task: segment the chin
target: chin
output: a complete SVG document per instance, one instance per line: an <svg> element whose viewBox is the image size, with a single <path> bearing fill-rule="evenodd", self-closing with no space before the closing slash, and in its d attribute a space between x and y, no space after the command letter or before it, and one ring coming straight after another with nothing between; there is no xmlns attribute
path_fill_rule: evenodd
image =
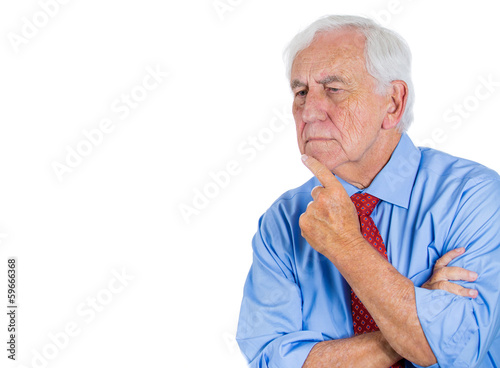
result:
<svg viewBox="0 0 500 368"><path fill-rule="evenodd" d="M331 171L333 171L340 163L336 154L331 152L307 152L306 150L306 154L312 157L313 157L324 165Z"/></svg>
<svg viewBox="0 0 500 368"><path fill-rule="evenodd" d="M339 144L336 141L332 140L330 141L317 141L307 142L304 147L305 154L309 156L313 157L319 161L324 165L331 171L342 162L341 158L345 155L343 151Z"/></svg>

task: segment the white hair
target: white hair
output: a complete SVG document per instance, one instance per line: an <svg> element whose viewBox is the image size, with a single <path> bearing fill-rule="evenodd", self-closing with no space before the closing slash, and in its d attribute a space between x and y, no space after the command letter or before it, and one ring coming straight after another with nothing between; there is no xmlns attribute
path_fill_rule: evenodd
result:
<svg viewBox="0 0 500 368"><path fill-rule="evenodd" d="M310 46L317 34L347 28L352 28L360 32L365 38L365 55L366 69L379 83L376 93L383 94L392 81L399 80L406 82L408 89L408 96L405 110L401 120L398 125L398 130L402 132L407 131L413 120L414 87L411 78L411 52L407 43L400 35L379 25L370 19L357 16L332 15L320 18L294 37L285 50L283 55L285 63L287 76L290 80L293 61L300 52Z"/></svg>

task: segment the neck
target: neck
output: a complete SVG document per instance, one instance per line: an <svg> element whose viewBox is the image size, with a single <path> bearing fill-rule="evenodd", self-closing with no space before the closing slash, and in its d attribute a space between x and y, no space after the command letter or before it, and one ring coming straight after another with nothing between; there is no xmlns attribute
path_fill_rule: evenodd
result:
<svg viewBox="0 0 500 368"><path fill-rule="evenodd" d="M333 169L334 174L340 177L344 180L360 189L367 188L378 174L389 161L394 150L400 141L401 133L394 130L389 131L383 131L377 139L359 160L350 162Z"/></svg>

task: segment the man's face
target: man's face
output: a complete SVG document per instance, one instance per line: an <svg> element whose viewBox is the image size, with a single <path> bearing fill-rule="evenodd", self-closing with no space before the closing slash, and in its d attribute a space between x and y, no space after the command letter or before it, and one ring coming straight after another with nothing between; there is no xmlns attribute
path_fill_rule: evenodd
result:
<svg viewBox="0 0 500 368"><path fill-rule="evenodd" d="M315 157L331 170L346 168L346 164L363 164L376 149L376 144L387 109L387 97L374 93L378 82L366 71L364 52L364 39L358 32L351 30L341 30L322 34L307 48L298 54L293 63L291 75L291 85L294 96L293 113L296 124L297 135L300 152Z"/></svg>

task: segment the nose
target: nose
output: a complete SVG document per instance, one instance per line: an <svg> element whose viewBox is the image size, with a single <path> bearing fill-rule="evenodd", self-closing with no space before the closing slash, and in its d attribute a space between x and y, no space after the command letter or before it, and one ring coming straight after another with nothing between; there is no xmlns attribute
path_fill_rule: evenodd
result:
<svg viewBox="0 0 500 368"><path fill-rule="evenodd" d="M323 91L317 91L309 90L307 94L303 108L302 114L302 118L305 123L312 123L326 120L327 116L326 110L327 108L327 98Z"/></svg>

